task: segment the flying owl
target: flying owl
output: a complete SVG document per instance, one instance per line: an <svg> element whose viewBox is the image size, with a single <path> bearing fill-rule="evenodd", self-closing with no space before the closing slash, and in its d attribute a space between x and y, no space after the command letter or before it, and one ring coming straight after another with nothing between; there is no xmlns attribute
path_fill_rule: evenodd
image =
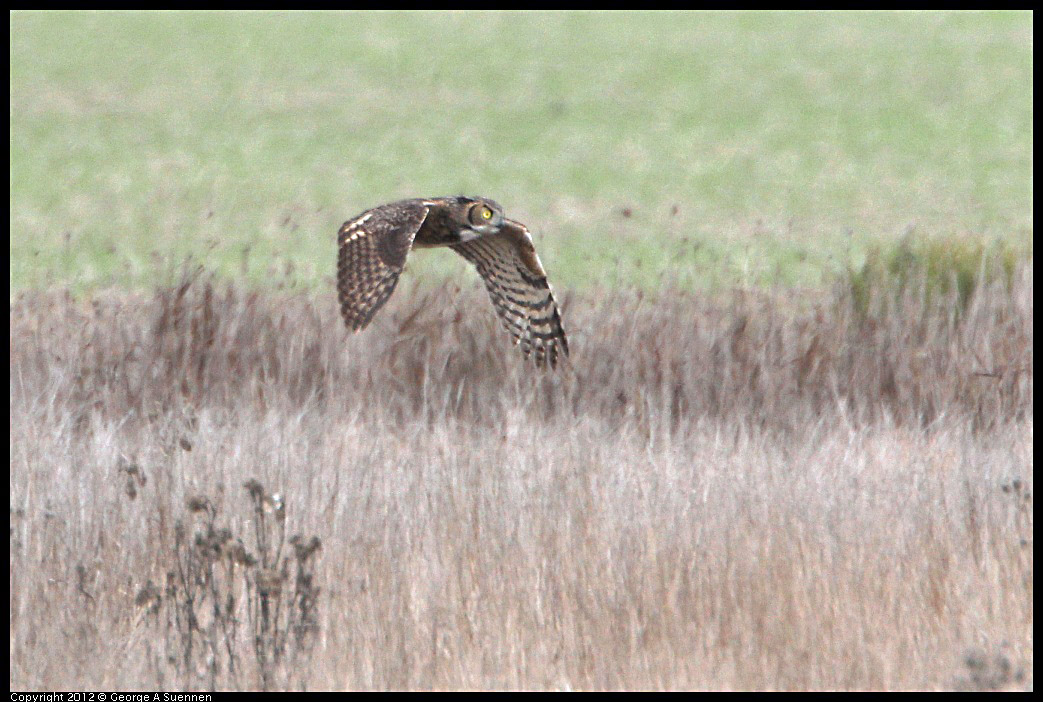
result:
<svg viewBox="0 0 1043 702"><path fill-rule="evenodd" d="M537 365L555 367L561 355L568 356L568 346L557 305L527 228L521 223L505 218L501 206L487 198L459 197L411 199L387 204L368 210L342 226L338 234L338 294L341 312L348 327L356 332L365 328L392 293L411 249L448 246L472 263L484 282L500 320L527 358L532 354Z"/></svg>

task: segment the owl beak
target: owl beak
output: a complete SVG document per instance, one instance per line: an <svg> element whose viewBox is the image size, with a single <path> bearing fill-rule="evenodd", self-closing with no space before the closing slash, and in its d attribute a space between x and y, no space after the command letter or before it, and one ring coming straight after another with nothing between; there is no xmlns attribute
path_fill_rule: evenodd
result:
<svg viewBox="0 0 1043 702"><path fill-rule="evenodd" d="M502 233L508 233L520 238L527 239L531 242L531 238L526 227L522 223L512 220L504 218L499 224L474 225L460 232L460 238L461 242L466 242L484 236Z"/></svg>
<svg viewBox="0 0 1043 702"><path fill-rule="evenodd" d="M488 224L472 225L460 232L461 240L465 242L473 239L498 233L502 230L502 226L491 223Z"/></svg>

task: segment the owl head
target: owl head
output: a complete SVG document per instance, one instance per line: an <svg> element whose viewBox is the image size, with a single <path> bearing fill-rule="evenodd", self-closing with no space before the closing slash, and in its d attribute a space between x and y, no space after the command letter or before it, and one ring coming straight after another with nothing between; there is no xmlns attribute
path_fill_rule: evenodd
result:
<svg viewBox="0 0 1043 702"><path fill-rule="evenodd" d="M503 208L497 203L489 199L477 197L459 196L445 199L450 203L448 208L449 218L460 235L462 242L485 235L493 234L500 230L504 223Z"/></svg>

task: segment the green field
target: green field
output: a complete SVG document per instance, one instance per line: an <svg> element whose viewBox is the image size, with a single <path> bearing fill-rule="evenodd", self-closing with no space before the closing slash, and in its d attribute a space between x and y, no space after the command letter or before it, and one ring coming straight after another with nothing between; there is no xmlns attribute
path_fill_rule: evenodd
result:
<svg viewBox="0 0 1043 702"><path fill-rule="evenodd" d="M653 289L665 279L688 286L819 286L877 242L888 242L910 230L934 236L997 238L1030 248L1032 230L1033 18L1027 13L921 14L523 14L18 13L11 16L11 290L58 286L81 290L112 286L147 287L189 255L234 280L259 282L285 278L309 288L329 286L336 227L362 209L397 198L462 193L490 196L533 229L545 263L558 289L585 290L622 282ZM412 273L421 277L465 269L449 252L426 252L411 260Z"/></svg>

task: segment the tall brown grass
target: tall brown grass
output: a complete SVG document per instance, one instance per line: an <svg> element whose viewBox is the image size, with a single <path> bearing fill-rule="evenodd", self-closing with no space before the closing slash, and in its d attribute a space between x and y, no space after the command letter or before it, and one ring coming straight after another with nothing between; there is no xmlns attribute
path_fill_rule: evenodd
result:
<svg viewBox="0 0 1043 702"><path fill-rule="evenodd" d="M539 373L511 348L479 289L402 287L370 329L352 337L341 326L331 297L240 290L197 274L152 295L100 294L88 301L47 293L22 293L11 304L11 686L17 688L601 688L910 688L1028 686L1032 659L1032 272L1026 265L1011 278L981 283L965 301L907 283L898 295L884 285L799 298L773 293L695 294L620 291L563 299L572 357L563 372ZM286 500L288 531L322 539L313 561L315 637L279 671L269 670L246 623L254 574L228 581L229 621L243 624L221 644L240 668L175 655L180 639L157 613L189 596L157 585L187 557L178 529L205 500L221 518L222 542L251 544L259 518L242 485L252 479Z"/></svg>

